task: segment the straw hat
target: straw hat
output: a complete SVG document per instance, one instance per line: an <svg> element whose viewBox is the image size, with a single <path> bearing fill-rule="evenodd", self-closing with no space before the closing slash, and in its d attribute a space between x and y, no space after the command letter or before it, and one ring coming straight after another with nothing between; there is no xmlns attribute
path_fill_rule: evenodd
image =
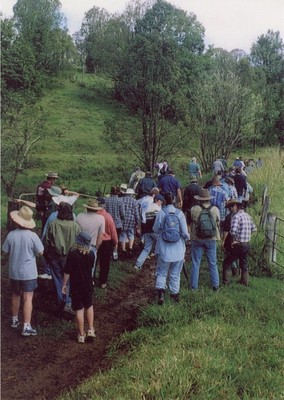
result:
<svg viewBox="0 0 284 400"><path fill-rule="evenodd" d="M89 199L87 204L82 205L88 209L96 211L102 210L104 208L100 206L99 205L98 200L96 199Z"/></svg>
<svg viewBox="0 0 284 400"><path fill-rule="evenodd" d="M213 196L211 196L209 190L207 189L202 188L201 190L200 197L199 195L195 195L194 197L196 200L205 201L209 200L213 198Z"/></svg>
<svg viewBox="0 0 284 400"><path fill-rule="evenodd" d="M120 186L121 191L126 192L127 188L127 184L126 183L122 183Z"/></svg>
<svg viewBox="0 0 284 400"><path fill-rule="evenodd" d="M36 208L36 204L33 202L25 200L19 199L14 199L16 202L21 203L24 205L26 205L31 208Z"/></svg>
<svg viewBox="0 0 284 400"><path fill-rule="evenodd" d="M46 174L44 175L48 178L59 178L58 173L51 171Z"/></svg>
<svg viewBox="0 0 284 400"><path fill-rule="evenodd" d="M24 206L20 208L20 210L10 212L10 216L13 221L17 224L24 228L33 229L36 225L35 221L33 219L33 212L28 206Z"/></svg>
<svg viewBox="0 0 284 400"><path fill-rule="evenodd" d="M215 177L214 175L212 182L214 186L220 186L222 185L221 178L220 176L216 175Z"/></svg>

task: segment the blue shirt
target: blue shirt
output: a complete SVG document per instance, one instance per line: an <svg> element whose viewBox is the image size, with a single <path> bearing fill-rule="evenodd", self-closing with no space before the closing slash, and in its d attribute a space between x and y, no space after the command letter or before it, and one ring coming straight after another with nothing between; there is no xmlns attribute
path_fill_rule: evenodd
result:
<svg viewBox="0 0 284 400"><path fill-rule="evenodd" d="M183 260L185 255L185 240L189 240L190 236L188 230L184 213L180 210L177 209L172 205L165 206L169 212L176 211L176 214L179 219L180 223L180 228L181 238L177 242L171 243L164 241L161 234L163 230L163 222L166 215L163 209L158 212L153 228L153 232L159 235L156 245L155 252L163 261L168 262L173 262Z"/></svg>
<svg viewBox="0 0 284 400"><path fill-rule="evenodd" d="M158 187L160 190L162 194L168 193L172 193L172 195L176 197L177 195L177 191L180 187L180 185L177 179L172 175L164 175L159 182Z"/></svg>

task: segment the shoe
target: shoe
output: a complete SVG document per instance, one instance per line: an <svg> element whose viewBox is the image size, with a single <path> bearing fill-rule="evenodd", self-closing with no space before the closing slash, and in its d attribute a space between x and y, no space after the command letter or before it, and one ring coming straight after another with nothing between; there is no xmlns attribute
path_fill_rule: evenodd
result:
<svg viewBox="0 0 284 400"><path fill-rule="evenodd" d="M101 289L105 289L107 286L107 284L101 284L100 288L101 286Z"/></svg>
<svg viewBox="0 0 284 400"><path fill-rule="evenodd" d="M37 332L35 328L34 330L31 326L27 326L29 327L24 328L21 334L23 335L21 336L36 336L37 334Z"/></svg>
<svg viewBox="0 0 284 400"><path fill-rule="evenodd" d="M11 325L10 326L15 329L16 327L17 329L19 325L19 321L17 318L16 320L12 319L11 321Z"/></svg>
<svg viewBox="0 0 284 400"><path fill-rule="evenodd" d="M136 264L134 267L134 270L139 271L142 269L138 266Z"/></svg>
<svg viewBox="0 0 284 400"><path fill-rule="evenodd" d="M77 339L79 344L80 343L85 343L85 340L86 334L82 335L78 334Z"/></svg>
<svg viewBox="0 0 284 400"><path fill-rule="evenodd" d="M177 303L179 303L180 299L180 297L179 293L175 293L177 294L170 294L170 296L171 300Z"/></svg>
<svg viewBox="0 0 284 400"><path fill-rule="evenodd" d="M46 273L42 274L40 274L39 273L38 278L43 279L52 280L52 276Z"/></svg>
<svg viewBox="0 0 284 400"><path fill-rule="evenodd" d="M96 337L95 330L93 327L91 330L90 328L87 332L87 337L90 338L95 338Z"/></svg>
<svg viewBox="0 0 284 400"><path fill-rule="evenodd" d="M158 305L163 305L165 300L165 290L163 289L159 289L158 292L158 297L159 295L158 301Z"/></svg>
<svg viewBox="0 0 284 400"><path fill-rule="evenodd" d="M72 309L70 305L65 305L64 309L63 310L63 311L68 313L74 315L76 314L74 310Z"/></svg>

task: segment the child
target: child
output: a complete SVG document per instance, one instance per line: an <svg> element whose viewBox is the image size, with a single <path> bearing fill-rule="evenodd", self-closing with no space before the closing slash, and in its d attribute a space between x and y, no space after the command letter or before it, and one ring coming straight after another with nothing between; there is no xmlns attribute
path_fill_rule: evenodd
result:
<svg viewBox="0 0 284 400"><path fill-rule="evenodd" d="M64 274L62 291L63 295L67 293L67 282L70 277L70 294L72 302L72 308L76 313L76 317L78 329L78 343L85 343L86 334L84 330L84 312L86 309L86 313L88 325L87 338L93 339L96 336L93 324L94 320L93 301L92 297L93 291L92 269L95 257L90 245L92 237L88 232L80 232L76 238L76 242L69 251L64 269Z"/></svg>
<svg viewBox="0 0 284 400"><path fill-rule="evenodd" d="M18 211L12 211L10 214L12 220L17 224L17 228L9 233L4 242L2 249L4 253L9 253L9 275L12 292L12 316L11 327L16 329L19 325L19 321L18 317L20 305L21 295L23 293L23 311L24 325L22 333L23 336L33 336L37 335L37 331L31 327L31 323L32 307L33 293L37 286L37 278L38 274L37 270L36 259L36 254L42 254L44 249L41 241L37 234L31 231L36 225L33 219L33 212L28 206L24 206Z"/></svg>

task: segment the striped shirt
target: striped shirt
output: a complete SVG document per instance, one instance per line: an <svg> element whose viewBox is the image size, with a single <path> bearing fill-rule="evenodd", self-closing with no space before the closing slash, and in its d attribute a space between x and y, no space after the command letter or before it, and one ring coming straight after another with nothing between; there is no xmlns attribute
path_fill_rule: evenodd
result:
<svg viewBox="0 0 284 400"><path fill-rule="evenodd" d="M256 226L252 220L251 216L241 209L232 217L231 226L231 235L233 236L234 240L235 241L243 243L248 242L250 241L251 237L251 233L257 231L257 227Z"/></svg>

